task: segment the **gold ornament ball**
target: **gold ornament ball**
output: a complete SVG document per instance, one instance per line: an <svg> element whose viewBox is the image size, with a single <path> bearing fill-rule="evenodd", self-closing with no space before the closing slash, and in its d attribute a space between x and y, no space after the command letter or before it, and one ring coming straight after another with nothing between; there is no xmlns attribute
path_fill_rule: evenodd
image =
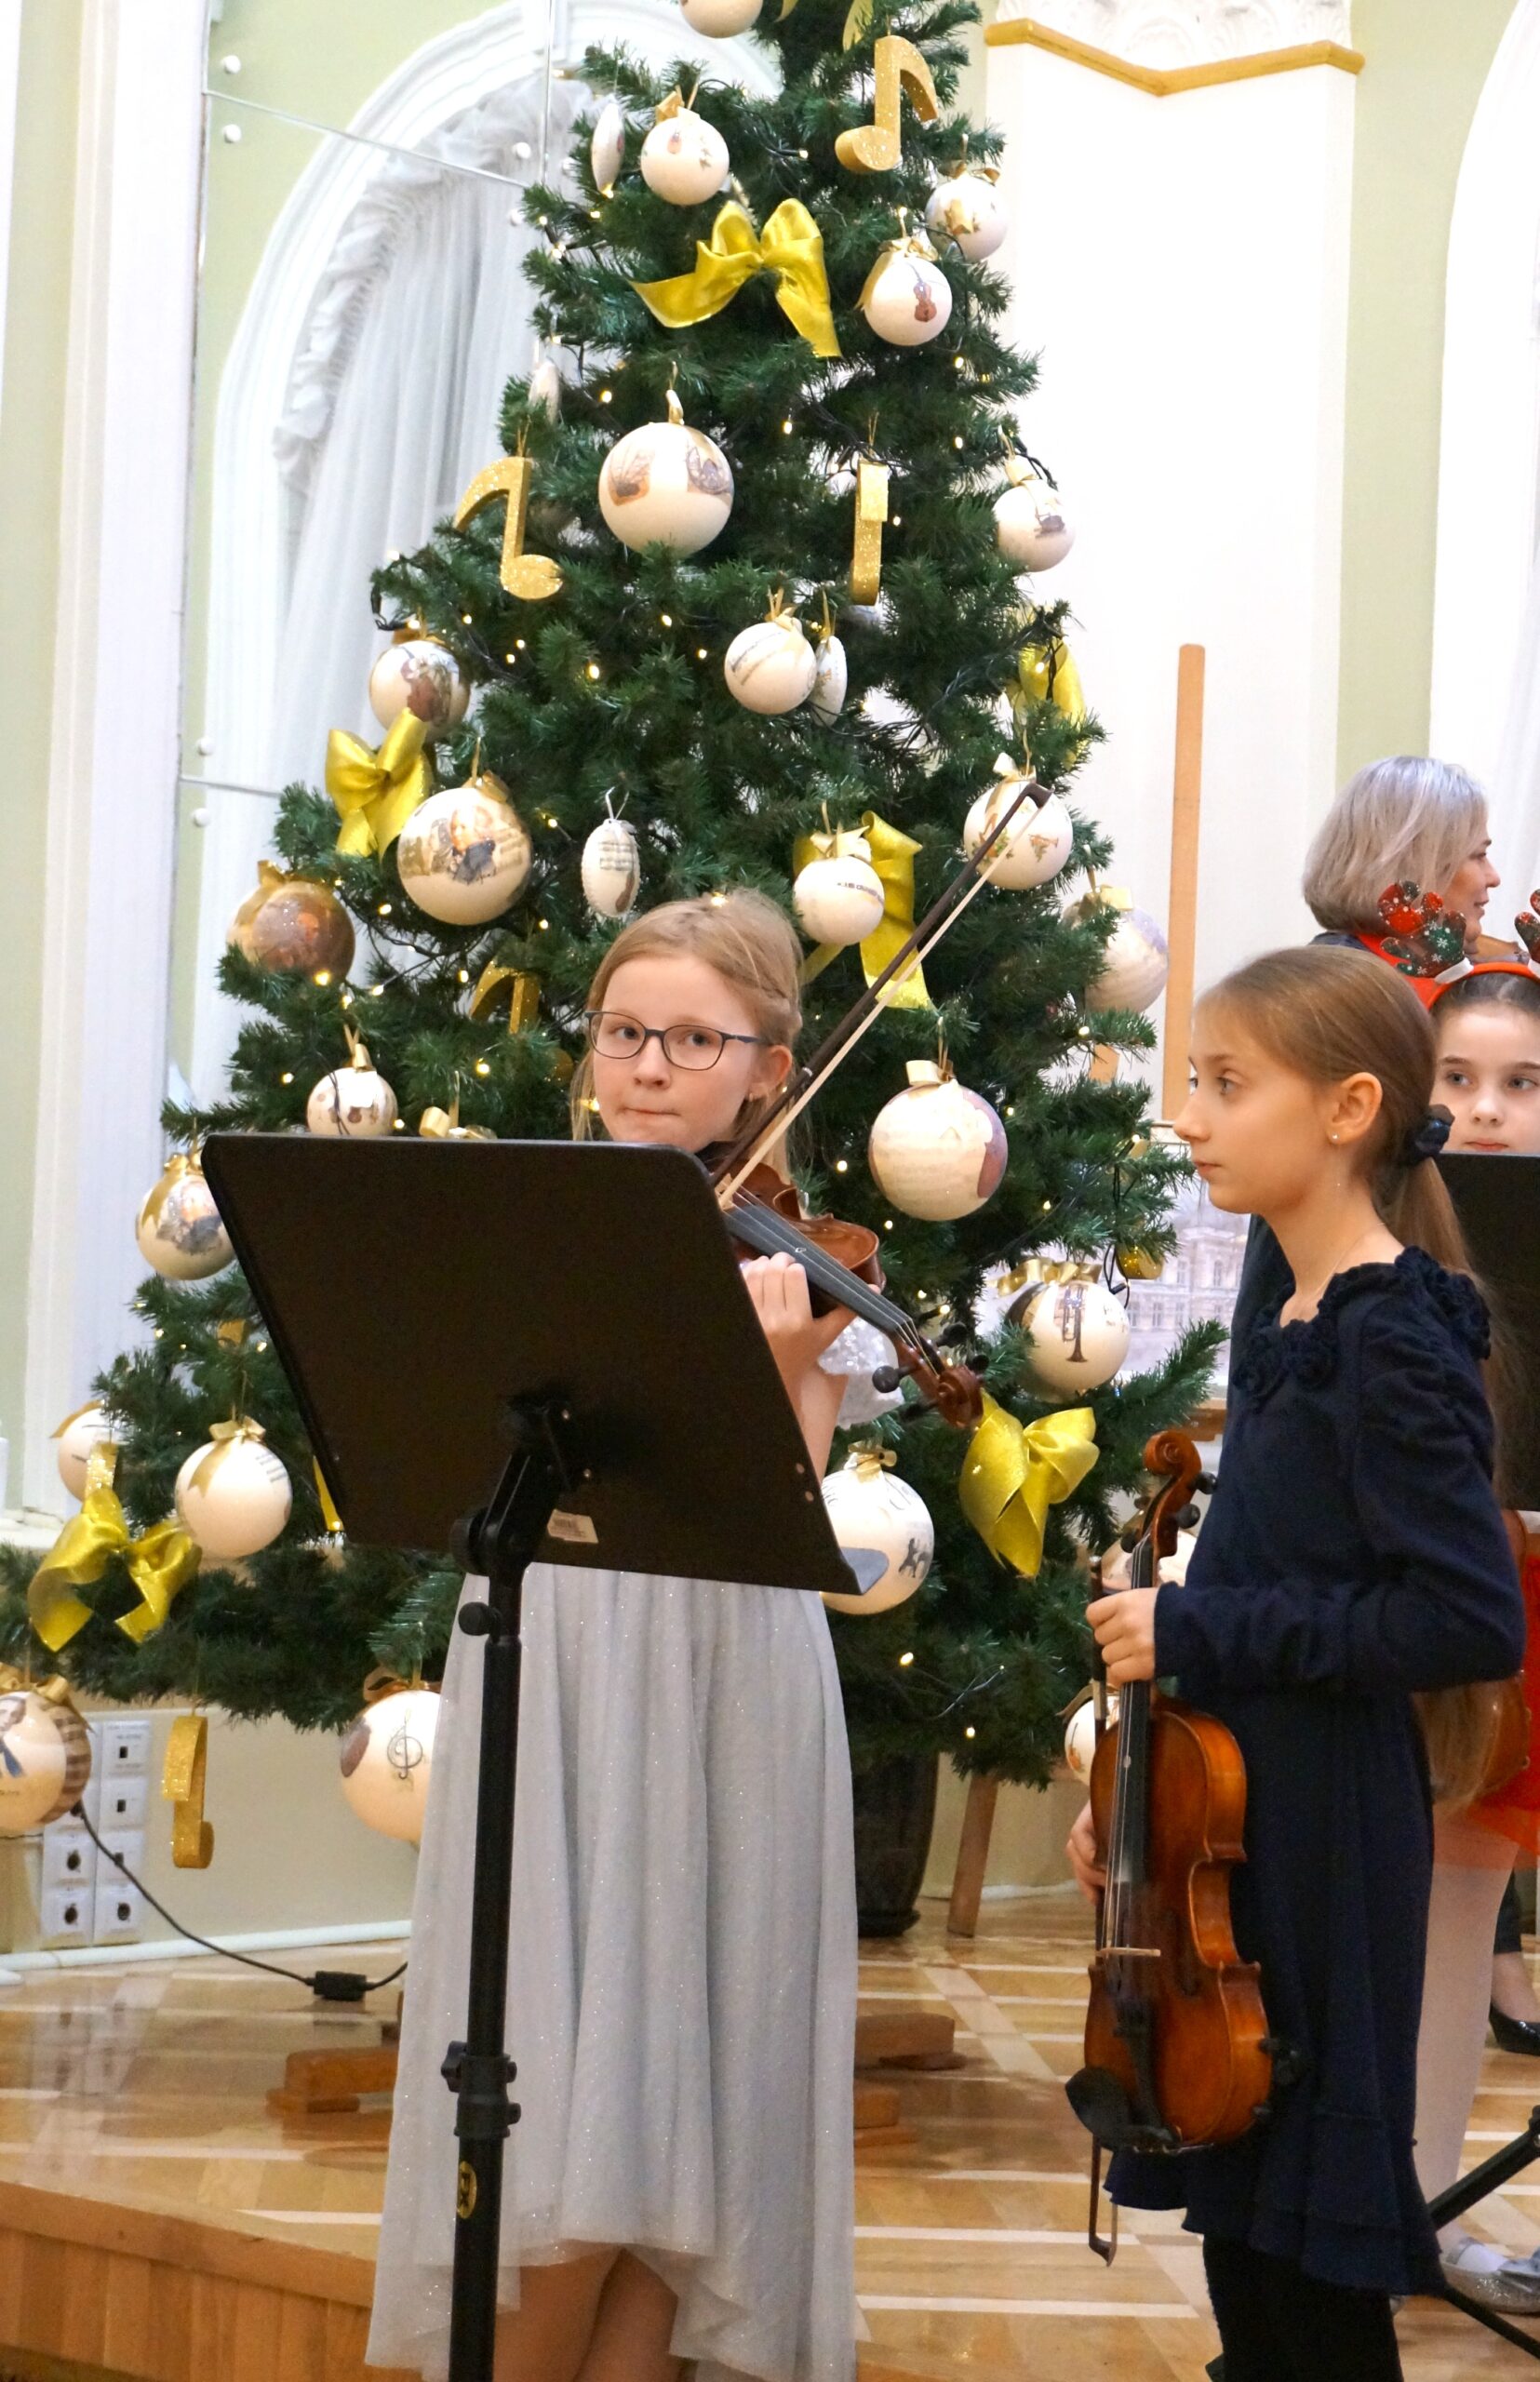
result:
<svg viewBox="0 0 1540 2382"><path fill-rule="evenodd" d="M136 1219L136 1237L141 1254L161 1276L173 1280L197 1280L215 1274L233 1262L234 1250L201 1168L194 1158L180 1155L170 1159L161 1178L146 1196Z"/></svg>
<svg viewBox="0 0 1540 2382"><path fill-rule="evenodd" d="M336 980L347 976L355 956L355 930L348 914L330 888L312 879L297 877L269 878L244 900L232 920L226 941L253 963L277 971L307 973L327 970Z"/></svg>
<svg viewBox="0 0 1540 2382"><path fill-rule="evenodd" d="M471 687L454 653L438 640L422 636L408 636L395 639L377 659L368 682L370 704L382 729L389 729L405 710L422 721L430 743L452 730L464 719L470 698Z"/></svg>
<svg viewBox="0 0 1540 2382"><path fill-rule="evenodd" d="M91 1767L89 1738L84 1721L72 1706L33 1690L23 1689L0 1695L0 1837L18 1837L60 1818L75 1805L86 1788Z"/></svg>
<svg viewBox="0 0 1540 2382"><path fill-rule="evenodd" d="M924 1582L933 1559L934 1532L931 1517L919 1494L889 1469L873 1465L857 1450L842 1468L824 1477L823 1499L837 1543L849 1555L883 1558L883 1570L864 1595L824 1595L824 1601L832 1611L865 1617L895 1608L914 1594Z"/></svg>
<svg viewBox="0 0 1540 2382"><path fill-rule="evenodd" d="M374 1830L396 1840L420 1843L424 1818L440 1699L435 1691L419 1688L394 1693L364 1707L348 1730L340 1747L339 1763L343 1796L356 1816Z"/></svg>
<svg viewBox="0 0 1540 2382"><path fill-rule="evenodd" d="M402 887L417 906L439 921L459 925L486 923L507 909L527 883L532 862L531 839L500 781L485 772L466 783L433 795L412 814L396 843L396 865Z"/></svg>
<svg viewBox="0 0 1540 2382"><path fill-rule="evenodd" d="M261 1550L282 1532L291 1511L293 1491L282 1461L256 1437L238 1436L207 1442L187 1458L177 1476L173 1500L182 1526L206 1554L223 1560L238 1560Z"/></svg>

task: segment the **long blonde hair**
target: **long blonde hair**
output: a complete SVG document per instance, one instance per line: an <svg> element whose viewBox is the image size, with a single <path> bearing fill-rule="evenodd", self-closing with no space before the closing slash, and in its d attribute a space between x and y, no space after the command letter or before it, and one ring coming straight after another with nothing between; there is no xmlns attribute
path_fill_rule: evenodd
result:
<svg viewBox="0 0 1540 2382"><path fill-rule="evenodd" d="M1383 758L1361 768L1340 792L1313 839L1306 859L1302 888L1305 899L1322 928L1341 931L1380 931L1377 903L1389 885L1408 879L1424 888L1442 889L1486 835L1487 800L1480 784L1457 765L1425 756L1398 756Z"/></svg>
<svg viewBox="0 0 1540 2382"><path fill-rule="evenodd" d="M767 895L746 887L726 894L675 901L646 912L625 926L608 948L591 982L586 1007L602 1009L607 988L619 968L632 959L685 955L709 965L742 998L760 1034L772 1043L793 1047L801 1025L799 984L802 946L787 917ZM593 1138L599 1131L591 1056L586 1054L574 1074L569 1094L573 1138ZM747 1131L769 1107L772 1093L745 1101L731 1129L734 1134Z"/></svg>
<svg viewBox="0 0 1540 2382"><path fill-rule="evenodd" d="M1436 1042L1432 1020L1406 981L1369 953L1339 947L1312 946L1266 954L1219 983L1202 1002L1234 1019L1271 1057L1315 1085L1326 1086L1367 1071L1381 1084L1381 1110L1360 1146L1360 1165L1377 1211L1399 1241L1423 1250L1447 1270L1475 1275L1447 1188L1431 1158L1406 1164L1407 1144L1427 1112L1435 1078ZM1436 1798L1451 1809L1468 1803L1485 1789L1499 1714L1492 1685L1475 1684L1414 1695ZM1500 1354L1483 1369L1500 1438L1507 1371Z"/></svg>

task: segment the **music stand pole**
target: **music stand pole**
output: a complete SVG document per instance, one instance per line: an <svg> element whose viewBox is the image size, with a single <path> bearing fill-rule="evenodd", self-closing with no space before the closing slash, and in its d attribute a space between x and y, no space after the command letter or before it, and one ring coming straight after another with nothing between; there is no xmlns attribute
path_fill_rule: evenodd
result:
<svg viewBox="0 0 1540 2382"><path fill-rule="evenodd" d="M509 1407L514 1448L490 1505L456 1525L453 1552L467 1571L487 1575L488 1599L462 1605L457 1626L484 1643L466 2037L450 2044L441 2071L456 2101L455 2130L459 2145L449 2370L450 2382L491 2382L494 2367L504 2142L520 2111L508 2094L517 2071L504 2046L521 1660L522 1583L557 1497L572 1485L557 1433L571 1414L546 1402L530 1400Z"/></svg>

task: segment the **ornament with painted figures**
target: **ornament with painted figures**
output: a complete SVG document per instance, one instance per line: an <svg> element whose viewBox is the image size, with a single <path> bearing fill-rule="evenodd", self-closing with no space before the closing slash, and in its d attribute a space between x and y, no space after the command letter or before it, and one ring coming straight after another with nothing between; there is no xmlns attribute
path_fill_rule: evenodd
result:
<svg viewBox="0 0 1540 2382"><path fill-rule="evenodd" d="M621 437L606 455L598 478L599 505L607 525L623 544L636 550L659 542L683 555L698 552L718 535L730 515L734 491L732 473L723 451L707 435L686 423L680 400L672 385L666 395L667 420L643 424Z"/></svg>
<svg viewBox="0 0 1540 2382"><path fill-rule="evenodd" d="M1105 1283L1099 1264L1070 1261L1027 1261L1028 1285L1008 1311L1008 1321L1022 1331L1034 1373L1045 1389L1072 1398L1088 1393L1113 1380L1126 1359L1132 1333L1126 1308Z"/></svg>
<svg viewBox="0 0 1540 2382"><path fill-rule="evenodd" d="M967 813L962 838L964 854L970 860L1000 824L1023 793L1031 790L1034 798L1024 804L984 862L983 871L991 883L1010 890L1032 890L1048 882L1063 869L1072 853L1074 826L1062 798L1038 786L1030 769L1003 753L996 758L994 781L979 796Z"/></svg>
<svg viewBox="0 0 1540 2382"><path fill-rule="evenodd" d="M638 840L631 823L612 808L611 796L606 796L606 818L586 836L581 859L580 871L583 897L596 917L622 919L635 908L640 891L642 874Z"/></svg>
<svg viewBox="0 0 1540 2382"><path fill-rule="evenodd" d="M395 847L396 867L403 890L418 907L435 919L457 926L485 924L506 911L523 890L530 873L534 852L530 839L505 784L477 765L467 782L432 795L410 815Z"/></svg>
<svg viewBox="0 0 1540 2382"><path fill-rule="evenodd" d="M398 631L372 667L368 682L368 700L382 729L388 729L404 711L423 722L428 743L450 733L464 721L472 687L455 654L443 643L414 625Z"/></svg>
<svg viewBox="0 0 1540 2382"><path fill-rule="evenodd" d="M351 970L356 946L352 920L331 887L303 874L284 872L266 861L259 863L259 885L238 906L228 930L226 943L254 964L275 972L328 975L340 981Z"/></svg>
<svg viewBox="0 0 1540 2382"><path fill-rule="evenodd" d="M36 1688L9 1666L0 1666L0 1837L14 1839L64 1817L79 1801L88 1782L91 1767L89 1736L85 1722L70 1700L62 1679L54 1679Z"/></svg>
<svg viewBox="0 0 1540 2382"><path fill-rule="evenodd" d="M871 1125L867 1162L884 1198L909 1216L931 1222L955 1222L984 1206L1003 1179L1009 1153L1004 1126L991 1104L957 1081L944 1055L936 1061L911 1061L906 1064L908 1085L886 1103Z"/></svg>
<svg viewBox="0 0 1540 2382"><path fill-rule="evenodd" d="M342 1794L354 1814L377 1832L400 1842L421 1843L441 1698L436 1690L395 1680L367 1703L344 1735L338 1755Z"/></svg>
<svg viewBox="0 0 1540 2382"><path fill-rule="evenodd" d="M186 1459L175 1479L174 1502L181 1524L204 1553L220 1560L239 1560L255 1554L276 1539L288 1523L292 1506L292 1489L286 1467L266 1443L262 1426L250 1418L238 1416L214 1427L209 1439Z"/></svg>
<svg viewBox="0 0 1540 2382"><path fill-rule="evenodd" d="M232 1264L234 1252L194 1149L174 1155L141 1205L136 1221L136 1238L141 1256L165 1278L181 1281L202 1280Z"/></svg>
<svg viewBox="0 0 1540 2382"><path fill-rule="evenodd" d="M773 591L766 617L739 632L730 643L724 660L724 679L730 692L744 708L764 716L782 716L797 708L812 695L817 676L817 658L796 612L784 609L783 591Z"/></svg>
<svg viewBox="0 0 1540 2382"><path fill-rule="evenodd" d="M312 1134L342 1138L376 1138L395 1131L399 1109L394 1090L374 1066L368 1046L350 1027L343 1026L351 1054L347 1064L323 1076L311 1091L306 1105L306 1126Z"/></svg>
<svg viewBox="0 0 1540 2382"><path fill-rule="evenodd" d="M1002 432L1007 488L995 500L996 541L1002 555L1020 569L1038 574L1053 568L1067 555L1075 542L1075 530L1066 515L1057 487L1042 464L1016 451Z"/></svg>
<svg viewBox="0 0 1540 2382"><path fill-rule="evenodd" d="M823 1498L836 1537L865 1591L848 1595L824 1594L824 1601L833 1611L867 1617L893 1609L918 1591L930 1571L934 1553L934 1527L929 1510L916 1491L895 1475L895 1453L878 1445L857 1445L841 1468L824 1477Z"/></svg>
<svg viewBox="0 0 1540 2382"><path fill-rule="evenodd" d="M720 190L730 176L730 160L727 143L716 127L693 108L694 92L689 103L676 89L657 107L654 124L643 141L639 158L640 171L649 189L668 204L683 207L699 206Z"/></svg>
<svg viewBox="0 0 1540 2382"><path fill-rule="evenodd" d="M922 228L908 229L904 209L899 209L901 232L879 250L857 301L874 334L891 344L909 347L926 344L944 332L952 313L953 294L931 241Z"/></svg>
<svg viewBox="0 0 1540 2382"><path fill-rule="evenodd" d="M968 261L984 261L1001 247L1009 229L1009 217L998 188L998 169L992 166L971 165L968 158L965 136L959 158L948 176L938 183L926 206L926 226L939 238L950 239Z"/></svg>

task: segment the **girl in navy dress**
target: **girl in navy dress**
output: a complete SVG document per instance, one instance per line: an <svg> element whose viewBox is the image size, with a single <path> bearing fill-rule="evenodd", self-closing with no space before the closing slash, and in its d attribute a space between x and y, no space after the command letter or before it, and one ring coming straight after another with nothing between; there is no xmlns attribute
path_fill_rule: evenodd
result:
<svg viewBox="0 0 1540 2382"><path fill-rule="evenodd" d="M1233 1922L1242 1957L1257 1960L1271 2030L1290 2047L1269 2114L1239 2143L1169 2159L1118 2157L1111 2188L1125 2204L1182 2207L1199 2234L1228 2382L1382 2382L1400 2375L1390 2298L1441 2288L1437 2249L1413 2162L1416 2042L1433 1847L1427 1768L1413 1696L1511 1675L1524 1653L1523 1604L1491 1478L1493 1434L1481 1376L1488 1326L1432 1157L1448 1125L1428 1114L1436 1062L1430 1020L1408 984L1367 954L1318 947L1265 956L1225 981L1200 1005L1194 1024L1194 1089L1176 1125L1217 1207L1266 1219L1294 1279L1291 1296L1258 1316L1232 1372L1222 1474L1184 1585L1106 1594L1089 1612L1112 1682L1174 1675L1181 1694L1233 1730L1247 1766L1246 1862L1232 1873ZM1101 1883L1088 1807L1071 1836L1070 1859L1088 1892Z"/></svg>

